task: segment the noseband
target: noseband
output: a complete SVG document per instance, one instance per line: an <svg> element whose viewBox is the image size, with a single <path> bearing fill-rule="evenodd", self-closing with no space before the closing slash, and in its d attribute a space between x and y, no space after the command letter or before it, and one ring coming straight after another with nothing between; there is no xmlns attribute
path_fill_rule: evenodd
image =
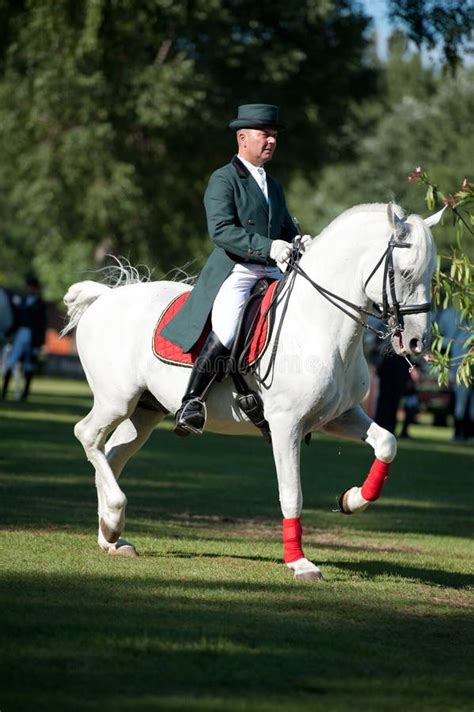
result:
<svg viewBox="0 0 474 712"><path fill-rule="evenodd" d="M300 253L289 261L289 268L307 280L322 296L356 322L382 339L401 334L405 328L403 316L429 312L431 308L431 302L411 305L401 305L397 298L395 284L395 270L393 260L393 252L395 248L410 248L411 244L397 240L396 235L392 234L386 249L371 272L364 285L364 290L379 268L383 264L382 307L378 312L367 310L353 303L330 291L312 280L299 264ZM381 319L387 323L387 331L382 331L373 327L361 318L362 315L375 317ZM345 307L353 310L356 314L351 313ZM389 300L390 295L391 305Z"/></svg>
<svg viewBox="0 0 474 712"><path fill-rule="evenodd" d="M403 242L397 241L393 234L389 241L387 248L367 279L364 285L364 290L384 260L383 276L382 299L382 309L379 317L390 325L390 333L401 333L404 329L404 323L403 316L421 313L425 313L431 311L431 302L426 302L421 304L407 305L400 305L396 295L395 280L395 271L393 261L393 251L395 247L404 248L410 248L411 244ZM391 299L391 307L389 301L388 289L389 290Z"/></svg>

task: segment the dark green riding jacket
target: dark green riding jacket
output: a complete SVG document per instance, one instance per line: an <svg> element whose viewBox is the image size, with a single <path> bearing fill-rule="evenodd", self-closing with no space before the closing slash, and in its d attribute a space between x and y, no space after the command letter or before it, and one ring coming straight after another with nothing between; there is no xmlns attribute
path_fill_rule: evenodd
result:
<svg viewBox="0 0 474 712"><path fill-rule="evenodd" d="M235 156L230 163L215 171L211 176L204 198L209 233L215 244L213 251L199 275L196 285L184 306L165 328L162 333L169 340L182 347L185 352L190 351L200 336L211 311L216 295L236 263L275 265L269 256L271 241L277 239L291 241L298 232L288 212L283 191L280 183L267 174L268 203L258 185L242 162Z"/></svg>

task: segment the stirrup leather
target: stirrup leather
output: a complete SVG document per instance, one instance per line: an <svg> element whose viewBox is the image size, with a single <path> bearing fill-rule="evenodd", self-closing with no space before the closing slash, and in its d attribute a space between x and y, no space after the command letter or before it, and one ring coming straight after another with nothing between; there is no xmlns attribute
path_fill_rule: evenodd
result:
<svg viewBox="0 0 474 712"><path fill-rule="evenodd" d="M206 403L198 397L194 397L183 404L176 414L176 418L175 433L184 435L191 433L198 434L202 434L204 430L207 418L207 410Z"/></svg>

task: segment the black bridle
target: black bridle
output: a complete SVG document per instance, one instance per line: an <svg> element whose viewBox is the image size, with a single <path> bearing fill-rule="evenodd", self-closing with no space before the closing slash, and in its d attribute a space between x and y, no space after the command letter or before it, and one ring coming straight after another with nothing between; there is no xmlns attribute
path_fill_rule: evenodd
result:
<svg viewBox="0 0 474 712"><path fill-rule="evenodd" d="M314 281L300 266L299 261L301 254L297 253L290 258L288 268L308 281L323 297L356 322L382 339L401 334L404 330L404 316L429 312L431 308L431 301L420 304L408 305L401 305L396 295L395 278L395 270L393 260L393 252L395 248L410 248L411 244L397 240L396 235L392 234L385 250L368 277L364 284L364 290L383 263L382 308L377 312L363 308L336 294ZM362 315L383 320L387 323L387 331L382 331L371 326L366 320L362 319ZM352 309L356 314L352 313L347 309Z"/></svg>
<svg viewBox="0 0 474 712"><path fill-rule="evenodd" d="M302 254L296 244L288 261L288 268L267 309L266 314L280 301L284 301L281 317L277 328L270 358L265 374L259 378L260 383L268 388L265 383L272 370L279 342L280 334L297 274L302 277L323 297L341 311L365 329L373 333L381 340L400 335L404 330L404 316L413 314L430 312L432 302L410 305L403 305L398 301L395 284L395 271L393 261L393 252L396 247L405 248L410 248L411 244L397 240L397 234L391 234L387 247L368 277L364 284L364 290L383 263L382 307L378 312L361 307L338 295L314 281L299 264ZM367 317L372 317L386 322L386 332L376 328L367 322ZM239 368L245 370L243 363L246 351L245 349L239 361ZM406 355L411 371L414 368ZM286 285L288 290L282 297Z"/></svg>

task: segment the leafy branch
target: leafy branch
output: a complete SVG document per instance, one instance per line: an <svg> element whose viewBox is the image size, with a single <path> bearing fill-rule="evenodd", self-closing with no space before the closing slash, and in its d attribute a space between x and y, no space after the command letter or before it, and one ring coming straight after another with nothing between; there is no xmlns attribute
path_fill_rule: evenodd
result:
<svg viewBox="0 0 474 712"><path fill-rule="evenodd" d="M450 255L438 256L437 265L433 280L433 306L443 309L453 308L459 312L460 329L457 339L464 339L461 346L461 355L452 356L453 339L448 339L440 331L437 322L433 326L432 352L429 360L438 377L439 385L448 385L450 371L455 370L457 383L468 386L473 383L474 357L474 291L472 279L473 265L464 247L464 239L474 237L474 185L465 177L458 191L453 194L445 194L431 179L426 171L420 165L407 177L410 183L419 182L427 186L425 197L425 201L429 210L433 210L440 201L451 210L454 237Z"/></svg>

